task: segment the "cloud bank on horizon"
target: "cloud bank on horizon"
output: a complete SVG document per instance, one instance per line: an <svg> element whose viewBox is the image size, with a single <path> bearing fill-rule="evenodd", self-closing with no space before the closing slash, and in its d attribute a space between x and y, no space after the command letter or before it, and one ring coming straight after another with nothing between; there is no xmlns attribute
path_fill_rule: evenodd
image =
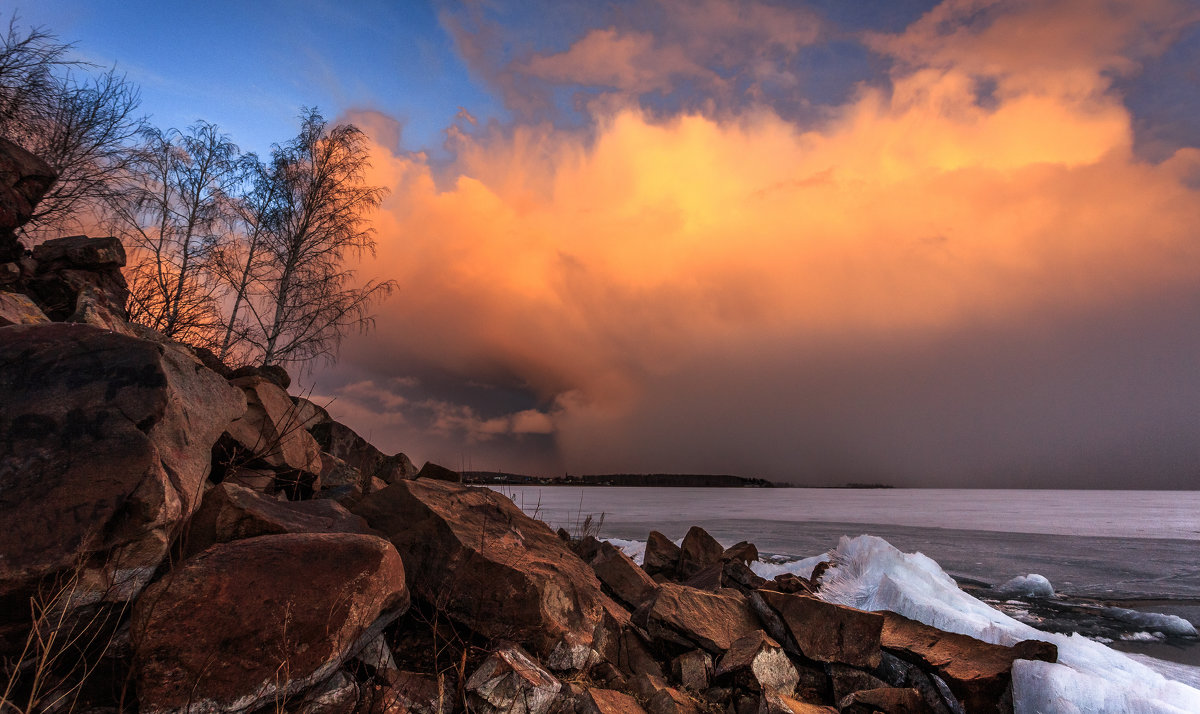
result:
<svg viewBox="0 0 1200 714"><path fill-rule="evenodd" d="M317 372L317 399L334 398L331 411L383 447L454 467L547 473L656 472L736 473L819 485L862 480L926 486L1196 487L1200 463L1200 150L1164 120L1152 126L1130 106L1166 58L1199 46L1197 5L1169 0L946 1L886 27L839 16L829 7L753 2L657 0L629 5L548 10L539 22L561 30L540 42L504 2L445 11L443 22L465 60L506 102L512 122L476 122L467 109L445 135L449 162L399 150L399 125L384 115L363 111L349 116L375 138L371 179L392 191L376 218L378 256L361 267L399 280L401 292L379 308L376 331L346 340L339 365Z"/></svg>

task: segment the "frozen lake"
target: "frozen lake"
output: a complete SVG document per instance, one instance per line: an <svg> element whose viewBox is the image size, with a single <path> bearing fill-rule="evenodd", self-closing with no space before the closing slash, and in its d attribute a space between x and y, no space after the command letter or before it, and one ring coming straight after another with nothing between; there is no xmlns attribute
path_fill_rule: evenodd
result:
<svg viewBox="0 0 1200 714"><path fill-rule="evenodd" d="M993 585L1031 571L1047 576L1058 590L1077 596L1122 599L1200 600L1200 492L1013 490L828 489L734 489L504 486L497 488L528 513L574 533L585 516L604 514L603 537L644 540L650 529L660 530L673 540L682 536L691 525L700 525L726 545L749 539L763 552L804 558L834 548L841 535L878 534L905 552L920 551L935 559L951 574Z"/></svg>

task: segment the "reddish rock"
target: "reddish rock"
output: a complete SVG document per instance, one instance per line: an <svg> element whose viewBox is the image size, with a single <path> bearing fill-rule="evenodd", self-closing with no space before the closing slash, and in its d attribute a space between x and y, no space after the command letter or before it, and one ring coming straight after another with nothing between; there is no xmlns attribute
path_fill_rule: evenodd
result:
<svg viewBox="0 0 1200 714"><path fill-rule="evenodd" d="M376 536L338 533L269 535L214 546L180 565L143 593L134 606L131 623L140 711L144 714L167 712L246 712L281 698L289 698L331 675L354 650L376 636L382 627L407 608L409 597L401 558L388 542Z"/></svg>
<svg viewBox="0 0 1200 714"><path fill-rule="evenodd" d="M838 714L838 710L831 707L810 703L782 694L771 692L766 694L761 698L757 714Z"/></svg>
<svg viewBox="0 0 1200 714"><path fill-rule="evenodd" d="M417 472L410 460L402 453L391 456L387 456L344 424L329 419L318 421L309 427L311 433L323 450L339 458L352 467L360 471L367 479L378 478L388 484L414 478ZM302 412L307 424L312 418L312 411L306 408Z"/></svg>
<svg viewBox="0 0 1200 714"><path fill-rule="evenodd" d="M635 677L639 675L646 675L661 679L665 677L662 666L652 655L635 629L629 628L623 631L619 638L619 648L616 660L618 667L629 677Z"/></svg>
<svg viewBox="0 0 1200 714"><path fill-rule="evenodd" d="M674 575L680 556L680 547L658 531L651 531L648 537L642 567L651 576L662 573L670 575Z"/></svg>
<svg viewBox="0 0 1200 714"><path fill-rule="evenodd" d="M687 646L699 646L715 654L723 654L736 640L761 628L758 618L754 614L745 596L734 590L711 592L665 582L634 614L634 622L646 628L652 636Z"/></svg>
<svg viewBox="0 0 1200 714"><path fill-rule="evenodd" d="M699 526L692 526L687 533L681 543L677 570L681 578L688 578L706 567L719 564L724 553L724 549L719 542Z"/></svg>
<svg viewBox="0 0 1200 714"><path fill-rule="evenodd" d="M723 582L732 587L737 587L746 591L756 590L767 585L769 581L759 576L748 566L740 560L731 560L724 563L722 572Z"/></svg>
<svg viewBox="0 0 1200 714"><path fill-rule="evenodd" d="M332 677L306 694L295 714L354 714L359 701L360 689L356 681L344 671L339 671Z"/></svg>
<svg viewBox="0 0 1200 714"><path fill-rule="evenodd" d="M610 689L587 688L581 700L580 714L647 714L641 705L630 695Z"/></svg>
<svg viewBox="0 0 1200 714"><path fill-rule="evenodd" d="M705 590L716 591L722 589L725 585L724 571L726 564L719 562L707 566L696 572L684 580L682 584L699 589Z"/></svg>
<svg viewBox="0 0 1200 714"><path fill-rule="evenodd" d="M1032 640L1022 641L1011 647L987 643L965 635L945 632L894 613L883 612L884 624L882 631L882 646L907 660L918 662L942 678L968 712L1006 711L1000 703L1010 686L1012 662L1017 659L1039 660L1049 662L1057 662L1057 648L1054 644Z"/></svg>
<svg viewBox="0 0 1200 714"><path fill-rule="evenodd" d="M321 460L320 483L322 497L334 498L341 500L360 497L366 492L370 482L361 472L347 464L336 456L323 451L320 456Z"/></svg>
<svg viewBox="0 0 1200 714"><path fill-rule="evenodd" d="M432 479L456 483L462 483L462 475L458 472L431 462L426 462L417 474L415 478Z"/></svg>
<svg viewBox="0 0 1200 714"><path fill-rule="evenodd" d="M263 535L287 533L349 533L372 534L365 520L351 513L336 502L328 500L280 501L244 487L226 482L212 488L204 496L201 506L191 520L183 544L184 558L199 553L215 543L223 543Z"/></svg>
<svg viewBox="0 0 1200 714"><path fill-rule="evenodd" d="M543 523L526 516L507 498L491 490L432 480L401 481L361 499L351 510L367 519L369 525L387 535L402 554L417 594L485 637L509 639L529 646L553 669L580 669L594 656L598 633L610 618L620 618L623 611L604 594L593 572Z"/></svg>
<svg viewBox="0 0 1200 714"><path fill-rule="evenodd" d="M746 565L759 561L759 553L757 548L754 544L747 541L742 541L725 550L722 556L722 560L731 561L739 561Z"/></svg>
<svg viewBox="0 0 1200 714"><path fill-rule="evenodd" d="M599 580L621 601L635 608L659 586L628 556L619 549L606 542L600 542L597 546L595 555L591 558L589 563Z"/></svg>
<svg viewBox="0 0 1200 714"><path fill-rule="evenodd" d="M51 321L42 311L28 296L18 293L13 293L0 291L0 327L5 327L10 325L37 324L45 323Z"/></svg>
<svg viewBox="0 0 1200 714"><path fill-rule="evenodd" d="M932 711L916 689L908 688L893 688L889 687L859 691L849 695L838 702L838 711L842 714L931 714Z"/></svg>
<svg viewBox="0 0 1200 714"><path fill-rule="evenodd" d="M760 692L775 691L791 696L799 680L799 675L795 667L788 658L781 645L760 630L736 640L719 661L715 673L718 680L730 680L739 688Z"/></svg>
<svg viewBox="0 0 1200 714"><path fill-rule="evenodd" d="M465 686L474 710L486 714L546 714L560 697L561 683L517 646L505 645L493 652L470 677Z"/></svg>
<svg viewBox="0 0 1200 714"><path fill-rule="evenodd" d="M670 687L660 690L650 699L646 708L649 714L699 714L700 710L695 700L679 691Z"/></svg>
<svg viewBox="0 0 1200 714"><path fill-rule="evenodd" d="M188 516L198 507L209 468L213 443L224 427L244 409L243 396L184 350L79 325L46 324L0 327L0 509L0 651L7 651L9 633L23 641L19 622L28 622L28 594L42 581L82 565L79 601L123 600L135 597L156 569Z"/></svg>
<svg viewBox="0 0 1200 714"><path fill-rule="evenodd" d="M652 699L660 690L669 688L668 683L661 676L646 674L642 673L635 676L629 681L631 691L643 700L648 701Z"/></svg>
<svg viewBox="0 0 1200 714"><path fill-rule="evenodd" d="M760 595L780 616L804 657L822 662L836 662L869 669L880 663L880 634L884 623L882 615L824 602L813 597L763 590Z"/></svg>
<svg viewBox="0 0 1200 714"><path fill-rule="evenodd" d="M327 423L333 421L325 407L317 404L303 397L297 397L293 396L292 401L296 405L297 417L301 424L302 428L309 430L318 425Z"/></svg>
<svg viewBox="0 0 1200 714"><path fill-rule="evenodd" d="M296 409L287 393L272 381L260 376L249 376L234 379L230 383L242 390L246 397L248 407L244 415L230 424L227 430L227 460L235 466L269 468L279 474L280 485L314 484L321 470L320 448L312 436L302 428Z"/></svg>
<svg viewBox="0 0 1200 714"><path fill-rule="evenodd" d="M454 707L454 692L451 684L443 680L440 686L437 677L408 671L389 671L384 675L388 683L391 697L397 704L413 714L450 714Z"/></svg>

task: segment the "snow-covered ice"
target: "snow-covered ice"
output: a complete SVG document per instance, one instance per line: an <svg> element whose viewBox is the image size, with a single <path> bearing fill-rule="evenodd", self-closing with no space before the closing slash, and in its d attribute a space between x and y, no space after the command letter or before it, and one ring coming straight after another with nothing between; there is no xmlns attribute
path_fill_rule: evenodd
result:
<svg viewBox="0 0 1200 714"><path fill-rule="evenodd" d="M779 562L767 562L759 561L750 564L751 570L759 576L769 580L781 574L786 573L794 574L805 578L809 578L816 566L820 563L829 561L830 556L827 552L819 555L799 560L794 560Z"/></svg>
<svg viewBox="0 0 1200 714"><path fill-rule="evenodd" d="M1040 639L1056 644L1059 652L1058 664L1018 660L1013 667L1014 708L1017 714L1068 712L1104 714L1177 714L1200 711L1200 690L1167 678L1147 665L1082 636L1046 633L1015 620L960 590L954 581L931 559L919 553L904 554L879 537L859 536L855 538L843 537L831 555L834 564L824 575L819 596L828 601L869 610L889 610L944 630L964 634L992 643L1010 645L1025 639Z"/></svg>
<svg viewBox="0 0 1200 714"><path fill-rule="evenodd" d="M996 588L997 593L1006 596L1017 596L1046 598L1054 596L1054 588L1048 579L1039 574L1030 574L1015 577Z"/></svg>

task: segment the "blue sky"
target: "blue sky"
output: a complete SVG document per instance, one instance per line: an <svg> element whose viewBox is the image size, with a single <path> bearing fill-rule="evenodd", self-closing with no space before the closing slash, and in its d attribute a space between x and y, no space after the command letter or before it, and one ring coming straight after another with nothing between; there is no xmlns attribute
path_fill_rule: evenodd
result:
<svg viewBox="0 0 1200 714"><path fill-rule="evenodd" d="M272 143L290 138L301 106L319 106L329 119L349 109L368 108L384 111L405 123L405 143L415 147L436 147L461 105L482 118L503 117L505 113L482 84L473 80L439 22L438 10L425 2L340 2L324 0L175 2L152 0L42 0L16 3L16 11L23 24L43 25L64 40L75 42L80 57L105 66L114 65L142 87L142 108L158 126L182 126L199 119L216 122L246 150L265 152Z"/></svg>

